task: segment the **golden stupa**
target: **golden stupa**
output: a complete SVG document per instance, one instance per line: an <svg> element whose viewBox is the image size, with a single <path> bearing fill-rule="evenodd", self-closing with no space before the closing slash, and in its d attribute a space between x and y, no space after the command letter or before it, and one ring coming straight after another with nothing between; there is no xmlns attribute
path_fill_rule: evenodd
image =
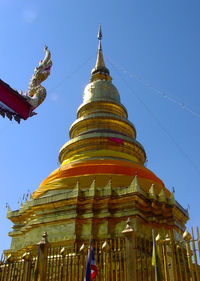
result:
<svg viewBox="0 0 200 281"><path fill-rule="evenodd" d="M98 34L99 44L96 64L91 73L90 83L85 87L83 95L83 102L77 110L77 119L71 126L69 132L70 140L66 142L60 150L59 155L60 167L51 173L41 184L28 201L21 205L20 210L12 211L9 207L7 216L13 223L13 229L9 234L12 239L11 247L7 254L11 253L24 252L33 245L36 245L44 231L48 232L49 242L56 245L70 244L79 241L84 241L90 238L97 240L102 239L121 237L122 231L125 227L127 218L130 218L133 228L146 237L151 237L152 228L164 235L171 229L179 236L184 232L189 213L174 199L174 194L167 189L162 181L151 171L145 167L146 155L144 148L136 139L136 130L134 126L128 119L127 109L121 104L119 92L113 84L109 71L106 67L104 62L101 44L102 34L100 29Z"/></svg>

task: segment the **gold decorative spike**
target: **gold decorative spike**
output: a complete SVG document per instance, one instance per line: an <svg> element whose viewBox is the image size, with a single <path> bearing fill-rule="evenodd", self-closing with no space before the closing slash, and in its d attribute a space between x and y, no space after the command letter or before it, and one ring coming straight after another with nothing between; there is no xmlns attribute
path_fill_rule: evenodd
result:
<svg viewBox="0 0 200 281"><path fill-rule="evenodd" d="M9 218L12 212L12 211L9 206L8 204L7 211L7 218Z"/></svg>
<svg viewBox="0 0 200 281"><path fill-rule="evenodd" d="M174 205L175 203L174 193L172 192L170 195L169 199L169 203L170 205Z"/></svg>
<svg viewBox="0 0 200 281"><path fill-rule="evenodd" d="M129 187L132 191L132 192L137 193L139 193L145 196L145 193L141 188L138 182L138 179L137 174L132 181Z"/></svg>
<svg viewBox="0 0 200 281"><path fill-rule="evenodd" d="M13 212L12 211L9 205L7 205L7 210L8 208L7 213L9 212Z"/></svg>
<svg viewBox="0 0 200 281"><path fill-rule="evenodd" d="M104 192L106 196L110 196L112 192L112 179L110 179L105 187L105 192Z"/></svg>
<svg viewBox="0 0 200 281"><path fill-rule="evenodd" d="M155 186L156 185L152 184L150 189L149 190L149 197L155 199L156 200Z"/></svg>
<svg viewBox="0 0 200 281"><path fill-rule="evenodd" d="M27 210L28 207L28 203L27 199L25 199L24 206Z"/></svg>
<svg viewBox="0 0 200 281"><path fill-rule="evenodd" d="M164 189L165 188L162 188L159 194L159 201L162 202L166 202L166 195Z"/></svg>
<svg viewBox="0 0 200 281"><path fill-rule="evenodd" d="M22 213L23 212L24 206L22 202L21 202L19 210L19 213Z"/></svg>
<svg viewBox="0 0 200 281"><path fill-rule="evenodd" d="M29 204L26 198L25 200L23 208L23 211L27 210L29 208Z"/></svg>
<svg viewBox="0 0 200 281"><path fill-rule="evenodd" d="M93 180L92 184L90 186L89 192L90 196L94 197L96 194L96 180Z"/></svg>
<svg viewBox="0 0 200 281"><path fill-rule="evenodd" d="M81 194L80 183L78 180L74 188L74 192L75 192L74 196L77 197L81 197Z"/></svg>

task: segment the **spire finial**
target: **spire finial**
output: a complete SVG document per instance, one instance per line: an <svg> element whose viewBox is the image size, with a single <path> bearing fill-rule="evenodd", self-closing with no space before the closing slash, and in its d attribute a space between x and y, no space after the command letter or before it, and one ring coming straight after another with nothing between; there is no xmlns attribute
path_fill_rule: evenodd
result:
<svg viewBox="0 0 200 281"><path fill-rule="evenodd" d="M99 24L99 28L98 35L97 37L99 38L97 39L101 41L103 36L102 37L101 24Z"/></svg>
<svg viewBox="0 0 200 281"><path fill-rule="evenodd" d="M110 76L109 75L109 71L105 66L102 49L101 45L101 41L103 36L102 35L101 24L99 24L99 28L98 32L97 37L99 41L98 50L97 58L95 67L94 68L91 73L92 75L90 80L91 82L98 79L102 79L110 81L112 80Z"/></svg>

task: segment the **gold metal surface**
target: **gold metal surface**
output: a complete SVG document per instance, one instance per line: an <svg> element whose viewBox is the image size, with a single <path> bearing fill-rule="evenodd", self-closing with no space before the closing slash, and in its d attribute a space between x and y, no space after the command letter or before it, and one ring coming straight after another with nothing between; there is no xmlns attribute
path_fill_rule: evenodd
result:
<svg viewBox="0 0 200 281"><path fill-rule="evenodd" d="M105 101L112 102L120 104L120 97L118 91L114 85L113 86L112 82L100 79L94 81L89 83L85 88L83 95L83 103L85 104L90 102L101 101Z"/></svg>

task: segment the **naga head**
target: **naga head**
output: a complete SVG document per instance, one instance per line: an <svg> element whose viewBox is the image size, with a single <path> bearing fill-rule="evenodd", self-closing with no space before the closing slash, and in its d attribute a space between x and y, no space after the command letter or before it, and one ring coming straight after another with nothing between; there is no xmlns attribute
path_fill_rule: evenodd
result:
<svg viewBox="0 0 200 281"><path fill-rule="evenodd" d="M44 52L45 50L45 58L39 62L39 66L35 68L35 72L34 75L37 75L37 79L39 78L40 83L47 79L47 78L50 74L50 71L52 66L51 55L50 51L49 51L47 46L45 44Z"/></svg>
<svg viewBox="0 0 200 281"><path fill-rule="evenodd" d="M31 105L35 108L41 104L44 100L46 96L46 90L41 84L43 81L47 79L47 78L50 74L51 66L52 66L51 55L50 51L49 51L47 46L45 44L45 55L44 59L39 62L39 66L35 68L34 74L33 75L29 83L28 90L28 96L26 96L26 98Z"/></svg>

